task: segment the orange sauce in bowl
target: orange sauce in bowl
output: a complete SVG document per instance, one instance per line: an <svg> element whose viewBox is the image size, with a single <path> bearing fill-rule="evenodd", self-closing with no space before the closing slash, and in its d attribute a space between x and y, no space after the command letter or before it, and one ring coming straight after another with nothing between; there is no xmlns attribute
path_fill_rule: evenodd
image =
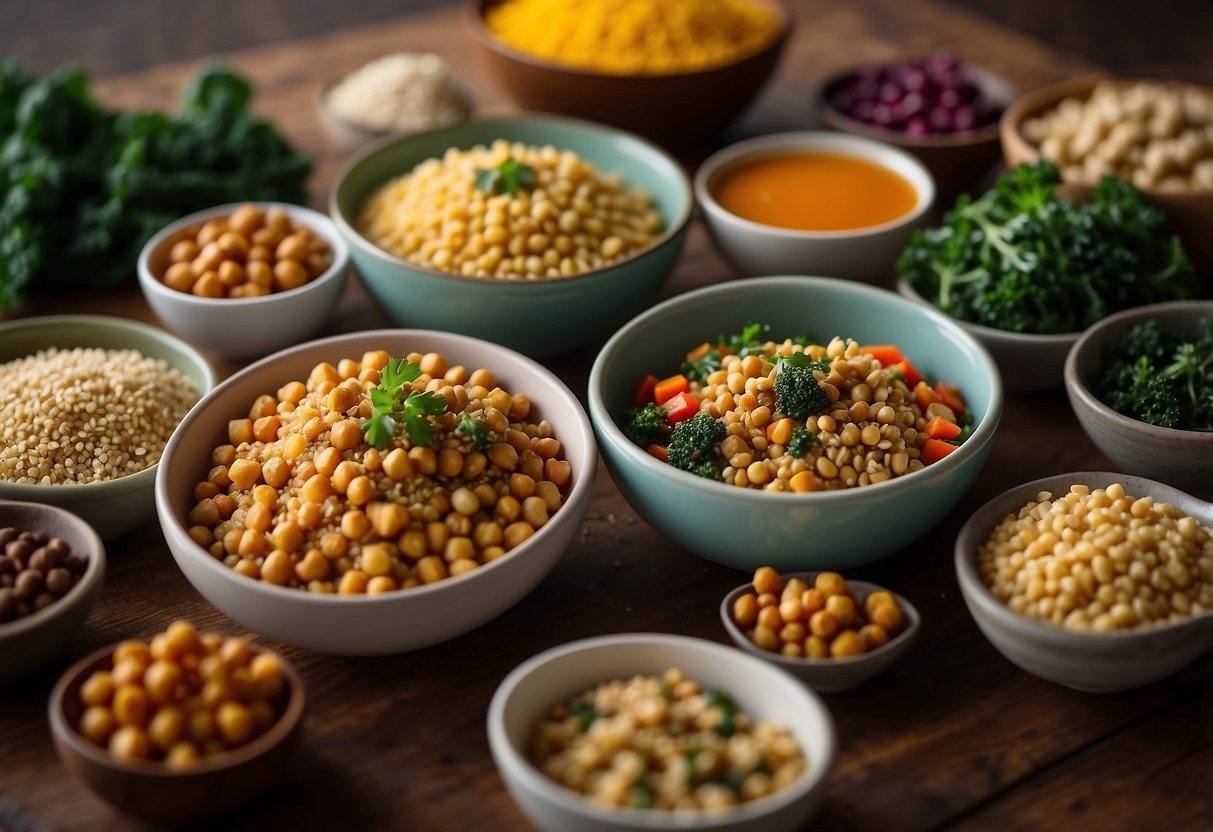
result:
<svg viewBox="0 0 1213 832"><path fill-rule="evenodd" d="M722 207L741 218L766 225L805 231L833 231L859 229L876 226L895 220L912 211L918 204L918 193L904 176L872 161L843 153L804 151L764 155L739 165L724 175L714 189L713 195Z"/></svg>

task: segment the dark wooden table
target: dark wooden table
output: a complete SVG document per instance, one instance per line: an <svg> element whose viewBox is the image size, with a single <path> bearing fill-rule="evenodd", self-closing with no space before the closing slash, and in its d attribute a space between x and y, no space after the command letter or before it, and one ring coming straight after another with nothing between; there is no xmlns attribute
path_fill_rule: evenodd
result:
<svg viewBox="0 0 1213 832"><path fill-rule="evenodd" d="M1034 678L1009 663L979 634L962 602L951 567L951 546L961 522L979 505L1010 485L1059 472L1112 468L1082 433L1061 391L1039 396L1010 396L993 452L969 494L937 529L896 555L850 576L891 586L914 601L924 618L922 639L906 660L857 691L825 697L839 727L840 752L817 828L835 830L1023 829L1208 830L1213 824L1213 753L1210 749L1213 665L1208 656L1165 682L1121 695L1086 695ZM528 656L564 641L616 631L674 632L727 641L716 614L719 598L746 576L682 552L641 522L600 469L593 502L579 536L550 576L518 605L486 626L443 645L399 656L355 660L329 657L276 644L304 674L309 702L302 745L279 784L236 814L209 822L204 828L499 830L528 827L493 769L484 729L486 704L502 676ZM45 717L45 700L55 678L74 657L125 637L150 635L178 616L232 634L242 629L202 600L177 570L155 523L111 544L105 591L68 654L0 693L0 828L137 830L146 825L112 809L67 775L53 752ZM1091 70L1090 65L935 1L806 2L796 3L801 23L780 70L756 106L720 143L760 132L815 127L808 103L818 81L843 66L947 47L1004 74L1023 89ZM314 91L329 76L389 50L436 50L477 87L486 113L510 108L472 59L457 11L444 9L374 25L232 53L224 57L257 84L256 107L318 161L312 203L322 208L342 156L326 140L315 112ZM168 108L197 64L169 65L101 82L98 90L110 104L133 108ZM665 295L733 277L697 224ZM117 294L73 299L26 312L85 311L153 319L134 286ZM355 284L332 316L334 332L371 328L389 323ZM594 349L548 362L580 394ZM216 361L224 375L237 367Z"/></svg>

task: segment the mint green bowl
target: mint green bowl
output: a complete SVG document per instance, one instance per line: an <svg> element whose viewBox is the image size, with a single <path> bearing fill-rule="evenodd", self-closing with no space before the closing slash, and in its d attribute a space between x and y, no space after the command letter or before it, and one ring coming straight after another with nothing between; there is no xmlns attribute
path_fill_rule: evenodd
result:
<svg viewBox="0 0 1213 832"><path fill-rule="evenodd" d="M703 558L748 572L766 564L781 570L851 569L878 560L909 545L938 523L957 504L979 472L991 448L1003 407L1003 391L997 367L985 349L948 317L882 289L834 278L783 276L737 280L690 292L655 306L620 329L601 350L591 369L588 394L589 411L602 456L622 495L647 522L679 546ZM619 426L637 383L647 373L675 372L690 347L723 333L739 331L748 320L769 324L772 338L808 333L823 344L836 335L866 343L897 344L924 374L940 377L958 386L975 418L974 433L957 451L919 472L863 488L796 494L774 493L726 485L687 473L661 462L627 440Z"/></svg>
<svg viewBox="0 0 1213 832"><path fill-rule="evenodd" d="M550 116L530 115L477 120L380 142L356 157L340 175L330 198L330 213L351 249L352 260L367 291L399 326L451 331L484 339L533 355L553 354L581 346L605 335L650 303L675 265L686 236L693 203L690 184L680 164L655 145L630 133L585 121ZM571 277L528 281L513 281L466 277L412 264L377 247L354 229L360 208L379 186L452 148L466 149L498 139L574 151L606 173L619 173L626 184L646 188L665 222L665 231L651 247L616 264Z"/></svg>

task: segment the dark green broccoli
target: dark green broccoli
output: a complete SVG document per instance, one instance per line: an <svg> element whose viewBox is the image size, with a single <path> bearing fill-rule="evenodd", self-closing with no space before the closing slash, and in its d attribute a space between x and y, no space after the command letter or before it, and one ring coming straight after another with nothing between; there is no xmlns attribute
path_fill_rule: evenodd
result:
<svg viewBox="0 0 1213 832"><path fill-rule="evenodd" d="M788 443L786 450L787 455L793 457L803 457L808 451L810 445L818 441L817 436L802 425L797 425L793 430L792 436Z"/></svg>
<svg viewBox="0 0 1213 832"><path fill-rule="evenodd" d="M829 373L829 364L827 359L813 361L804 353L796 353L778 361L778 372L774 386L778 410L784 414L798 420L802 420L825 409L829 404L828 396L816 375L817 371L823 374Z"/></svg>
<svg viewBox="0 0 1213 832"><path fill-rule="evenodd" d="M668 449L668 463L680 469L711 479L719 479L724 463L716 446L726 438L727 433L724 423L701 411L691 418L678 423L671 434Z"/></svg>
<svg viewBox="0 0 1213 832"><path fill-rule="evenodd" d="M671 431L666 412L662 407L650 402L643 407L629 409L625 414L628 421L623 433L634 443L645 448L653 444L664 444Z"/></svg>
<svg viewBox="0 0 1213 832"><path fill-rule="evenodd" d="M1104 354L1105 369L1098 391L1100 397L1106 404L1124 415L1161 427L1191 430L1213 430L1213 320L1204 319L1204 336L1193 338L1160 332L1154 320L1139 324L1107 347Z"/></svg>

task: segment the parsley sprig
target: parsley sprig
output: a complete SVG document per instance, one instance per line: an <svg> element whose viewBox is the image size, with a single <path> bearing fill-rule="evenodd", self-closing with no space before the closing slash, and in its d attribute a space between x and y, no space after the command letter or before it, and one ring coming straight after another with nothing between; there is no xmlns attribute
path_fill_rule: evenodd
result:
<svg viewBox="0 0 1213 832"><path fill-rule="evenodd" d="M384 450L402 425L413 446L428 446L433 443L436 427L429 417L440 415L446 411L446 399L431 392L415 392L410 385L422 374L419 366L404 359L392 359L382 368L380 385L370 391L373 413L362 426L368 442L378 450Z"/></svg>
<svg viewBox="0 0 1213 832"><path fill-rule="evenodd" d="M478 452L485 452L491 444L488 427L484 420L466 411L461 417L456 427L457 431L470 439Z"/></svg>
<svg viewBox="0 0 1213 832"><path fill-rule="evenodd" d="M534 183L534 171L530 166L519 162L510 155L502 164L495 168L487 169L476 169L474 179L474 186L479 190L494 194L513 194L521 190L530 189Z"/></svg>

